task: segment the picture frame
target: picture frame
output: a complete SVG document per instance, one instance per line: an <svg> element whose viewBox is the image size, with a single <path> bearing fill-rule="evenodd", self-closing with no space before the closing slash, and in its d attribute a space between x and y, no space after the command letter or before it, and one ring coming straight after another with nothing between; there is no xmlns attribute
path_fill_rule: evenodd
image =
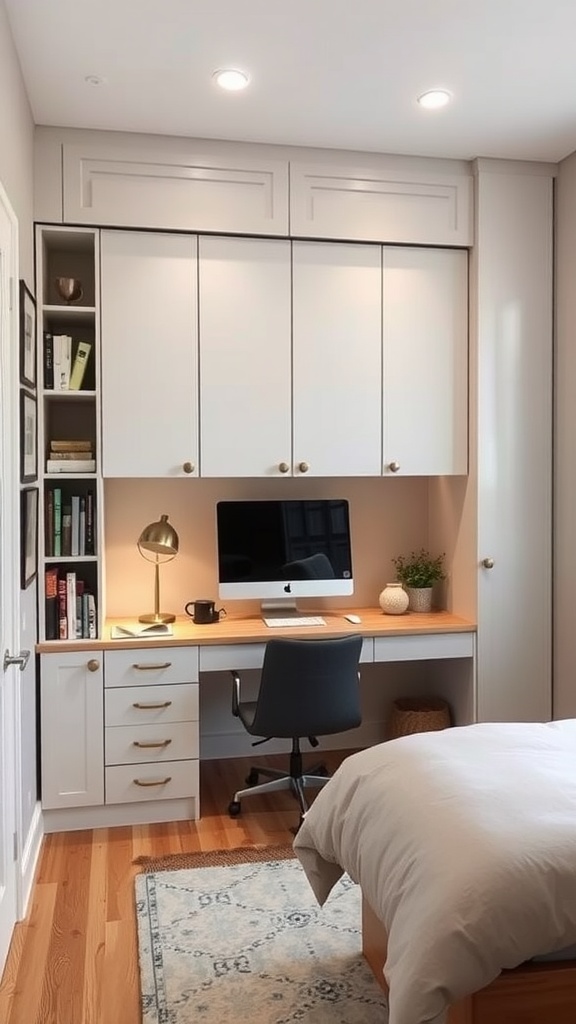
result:
<svg viewBox="0 0 576 1024"><path fill-rule="evenodd" d="M36 329L36 303L24 280L20 279L20 321L19 325L20 343L20 382L31 389L35 389L37 382L37 352Z"/></svg>
<svg viewBox="0 0 576 1024"><path fill-rule="evenodd" d="M20 480L22 484L35 482L38 478L37 426L37 402L36 397L25 390L21 389L20 394Z"/></svg>
<svg viewBox="0 0 576 1024"><path fill-rule="evenodd" d="M38 520L39 492L37 487L30 487L21 490L21 589L25 590L30 585L37 575L38 569Z"/></svg>

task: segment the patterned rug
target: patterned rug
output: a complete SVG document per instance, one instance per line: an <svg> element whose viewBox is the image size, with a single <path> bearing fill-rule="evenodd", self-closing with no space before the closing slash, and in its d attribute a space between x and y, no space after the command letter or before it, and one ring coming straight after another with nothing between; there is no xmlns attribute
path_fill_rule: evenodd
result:
<svg viewBox="0 0 576 1024"><path fill-rule="evenodd" d="M318 907L303 870L289 848L225 853L225 865L205 866L214 862L214 855L198 855L199 866L166 870L168 862L160 862L159 869L138 875L135 880L142 1001L142 1024L221 1024L233 1020L258 1024L386 1024L386 1001L361 954L359 889L345 876L334 889L324 908Z"/></svg>

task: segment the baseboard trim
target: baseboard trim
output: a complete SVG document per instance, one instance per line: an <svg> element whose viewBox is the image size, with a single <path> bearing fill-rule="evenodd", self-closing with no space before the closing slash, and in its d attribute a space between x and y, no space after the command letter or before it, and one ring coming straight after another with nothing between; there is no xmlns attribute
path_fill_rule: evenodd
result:
<svg viewBox="0 0 576 1024"><path fill-rule="evenodd" d="M38 800L35 805L29 829L22 850L22 855L20 865L19 893L18 906L18 916L19 920L23 919L27 912L41 849L44 832L43 821L40 802Z"/></svg>

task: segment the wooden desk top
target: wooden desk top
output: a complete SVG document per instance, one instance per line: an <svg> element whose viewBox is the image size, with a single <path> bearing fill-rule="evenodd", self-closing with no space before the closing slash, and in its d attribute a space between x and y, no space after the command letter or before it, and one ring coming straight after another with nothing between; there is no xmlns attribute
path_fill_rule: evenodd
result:
<svg viewBox="0 0 576 1024"><path fill-rule="evenodd" d="M264 643L273 637L325 638L342 636L353 633L368 637L378 637L473 632L477 629L474 622L448 612L415 613L409 612L402 615L384 615L379 608L352 608L352 612L361 618L361 624L350 624L344 617L345 609L334 611L321 610L317 612L307 609L300 615L322 615L327 625L315 627L266 627L260 614L242 615L229 614L216 624L197 625L187 616L179 617L172 625L173 635L131 638L111 639L110 632L113 625L135 625L135 619L120 618L107 620L100 640L48 641L35 646L38 653L49 653L84 650L108 650L153 647L255 643Z"/></svg>

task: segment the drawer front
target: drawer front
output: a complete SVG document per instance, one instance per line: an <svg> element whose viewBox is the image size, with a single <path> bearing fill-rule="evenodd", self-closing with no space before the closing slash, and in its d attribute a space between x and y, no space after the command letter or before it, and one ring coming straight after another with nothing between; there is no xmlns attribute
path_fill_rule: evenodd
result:
<svg viewBox="0 0 576 1024"><path fill-rule="evenodd" d="M439 634L374 637L375 653L374 662L389 662L427 660L451 658L472 658L474 653L474 633L445 633Z"/></svg>
<svg viewBox="0 0 576 1024"><path fill-rule="evenodd" d="M199 799L199 763L196 759L185 761L167 761L160 764L148 764L113 766L105 769L106 804L186 798Z"/></svg>
<svg viewBox="0 0 576 1024"><path fill-rule="evenodd" d="M151 685L170 683L189 683L198 681L198 647L153 647L104 652L105 664L104 679L106 688L117 687Z"/></svg>
<svg viewBox="0 0 576 1024"><path fill-rule="evenodd" d="M152 725L158 723L198 721L199 688L197 683L131 687L116 687L105 691L105 726Z"/></svg>
<svg viewBox="0 0 576 1024"><path fill-rule="evenodd" d="M234 669L239 671L249 669L260 669L263 663L266 643L247 643L245 644L225 644L200 647L199 654L199 664L200 672L224 671ZM373 637L365 637L363 642L360 660L363 663L371 663L374 659Z"/></svg>
<svg viewBox="0 0 576 1024"><path fill-rule="evenodd" d="M190 759L197 759L199 755L199 737L197 722L183 722L140 726L120 726L105 728L105 762L107 766Z"/></svg>

